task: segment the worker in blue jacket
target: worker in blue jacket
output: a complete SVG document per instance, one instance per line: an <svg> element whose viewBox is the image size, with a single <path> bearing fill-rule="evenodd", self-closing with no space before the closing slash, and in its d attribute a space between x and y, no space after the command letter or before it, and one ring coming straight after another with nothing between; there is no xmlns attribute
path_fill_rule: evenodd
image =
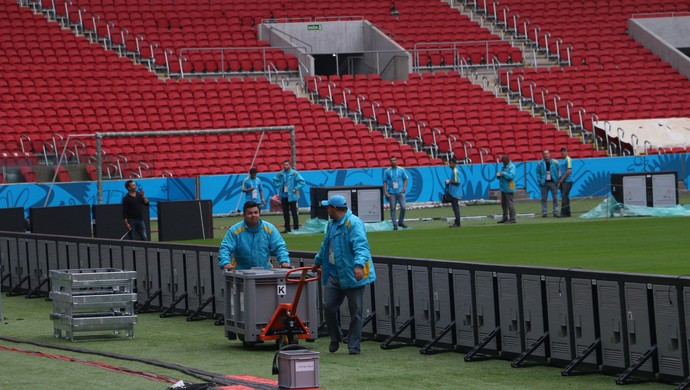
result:
<svg viewBox="0 0 690 390"><path fill-rule="evenodd" d="M291 231L290 218L290 213L292 214L294 230L299 230L299 224L297 203L300 197L300 190L304 187L305 182L301 175L296 170L292 169L290 162L287 160L283 160L283 169L275 175L273 182L280 196L284 219L284 230L280 233L287 233Z"/></svg>
<svg viewBox="0 0 690 390"><path fill-rule="evenodd" d="M280 268L290 268L290 260L285 242L274 225L260 219L260 205L252 201L247 201L243 207L243 214L244 220L234 225L229 229L220 245L219 254L219 267L224 270L243 270L255 267L269 269L273 267L270 261L271 255L277 256Z"/></svg>
<svg viewBox="0 0 690 390"><path fill-rule="evenodd" d="M398 230L398 227L407 228L407 226L404 222L406 210L406 190L408 182L408 176L404 168L398 166L396 156L390 156L390 167L383 172L383 191L386 198L389 202L392 223L394 230ZM398 203L400 206L400 211L399 220L396 216L396 208Z"/></svg>
<svg viewBox="0 0 690 390"><path fill-rule="evenodd" d="M374 282L376 278L364 224L361 219L354 215L348 208L345 198L339 195L335 195L320 203L328 208L327 212L330 218L319 252L316 254L313 269L323 268L322 281L325 287L324 296L324 313L330 338L329 352L336 352L342 339L342 331L338 322L337 313L343 301L347 296L350 319L348 338L348 349L350 354L359 354L363 321L363 306L364 290L366 285Z"/></svg>
<svg viewBox="0 0 690 390"><path fill-rule="evenodd" d="M460 172L456 166L457 162L455 158L448 159L449 168L451 169L450 177L445 180L446 190L451 197L451 204L455 219L454 224L448 227L455 228L461 226L460 219L459 200L461 196L460 177Z"/></svg>
<svg viewBox="0 0 690 390"><path fill-rule="evenodd" d="M499 186L501 194L501 203L503 214L502 220L497 222L500 223L512 224L516 223L516 215L513 198L515 191L515 183L516 169L514 165L511 161L508 155L502 155L502 161L503 165L500 170L496 175L499 180Z"/></svg>
<svg viewBox="0 0 690 390"><path fill-rule="evenodd" d="M558 194L559 168L559 164L557 160L551 158L549 150L543 150L543 158L539 160L536 169L537 181L541 190L541 213L543 218L547 217L548 208L547 207L548 194L551 193L553 204L553 217L559 217Z"/></svg>
<svg viewBox="0 0 690 390"><path fill-rule="evenodd" d="M562 159L559 168L559 176L558 187L561 192L561 210L560 217L571 217L570 203L570 199L569 195L573 185L572 166L572 161L568 154L567 148L563 147L561 150L561 155Z"/></svg>
<svg viewBox="0 0 690 390"><path fill-rule="evenodd" d="M258 204L262 207L265 205L265 201L261 178L260 180L257 176L258 171L256 167L251 167L249 172L249 176L245 178L242 182L242 186L241 190L245 195L246 201L252 201Z"/></svg>

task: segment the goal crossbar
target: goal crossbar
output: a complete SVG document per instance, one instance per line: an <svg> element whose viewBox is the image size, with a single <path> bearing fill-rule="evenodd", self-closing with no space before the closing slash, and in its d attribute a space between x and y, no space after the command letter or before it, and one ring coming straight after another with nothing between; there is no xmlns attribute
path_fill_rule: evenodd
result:
<svg viewBox="0 0 690 390"><path fill-rule="evenodd" d="M147 137L199 135L245 133L259 132L257 133L271 132L290 131L291 158L293 166L296 166L296 139L294 126L274 126L272 127L259 127L237 128L215 129L187 130L151 131L125 132L98 132L94 134L96 141L97 188L98 196L98 204L102 204L102 187L103 173L102 166L103 160L102 143L103 139L108 138L143 137Z"/></svg>

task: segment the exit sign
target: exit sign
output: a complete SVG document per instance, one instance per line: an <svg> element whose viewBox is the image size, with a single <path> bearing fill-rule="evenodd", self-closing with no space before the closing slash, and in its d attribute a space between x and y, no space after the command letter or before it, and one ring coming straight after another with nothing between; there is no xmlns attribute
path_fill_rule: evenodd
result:
<svg viewBox="0 0 690 390"><path fill-rule="evenodd" d="M307 30L310 31L319 31L323 29L322 24L308 24L307 26Z"/></svg>

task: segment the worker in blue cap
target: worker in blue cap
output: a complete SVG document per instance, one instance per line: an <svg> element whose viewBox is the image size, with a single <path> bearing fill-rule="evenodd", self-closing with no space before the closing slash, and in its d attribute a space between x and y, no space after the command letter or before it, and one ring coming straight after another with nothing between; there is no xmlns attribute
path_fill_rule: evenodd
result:
<svg viewBox="0 0 690 390"><path fill-rule="evenodd" d="M347 342L349 354L359 354L363 321L363 302L365 286L375 281L375 272L363 221L349 210L345 198L339 195L335 195L326 200L322 201L321 205L327 207L330 219L319 251L316 255L313 269L322 268L323 275L322 282L325 287L324 300L324 313L330 338L329 352L336 352L343 338L342 331L337 319L337 312L346 297L347 298L350 317L349 329Z"/></svg>

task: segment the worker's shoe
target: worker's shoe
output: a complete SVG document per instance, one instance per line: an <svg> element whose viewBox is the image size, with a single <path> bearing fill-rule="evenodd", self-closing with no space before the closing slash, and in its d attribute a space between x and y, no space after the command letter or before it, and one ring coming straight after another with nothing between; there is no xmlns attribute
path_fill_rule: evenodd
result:
<svg viewBox="0 0 690 390"><path fill-rule="evenodd" d="M360 350L358 349L349 349L349 354L352 355L356 355L360 354Z"/></svg>
<svg viewBox="0 0 690 390"><path fill-rule="evenodd" d="M334 353L338 351L340 342L336 341L331 341L328 349L330 353Z"/></svg>

